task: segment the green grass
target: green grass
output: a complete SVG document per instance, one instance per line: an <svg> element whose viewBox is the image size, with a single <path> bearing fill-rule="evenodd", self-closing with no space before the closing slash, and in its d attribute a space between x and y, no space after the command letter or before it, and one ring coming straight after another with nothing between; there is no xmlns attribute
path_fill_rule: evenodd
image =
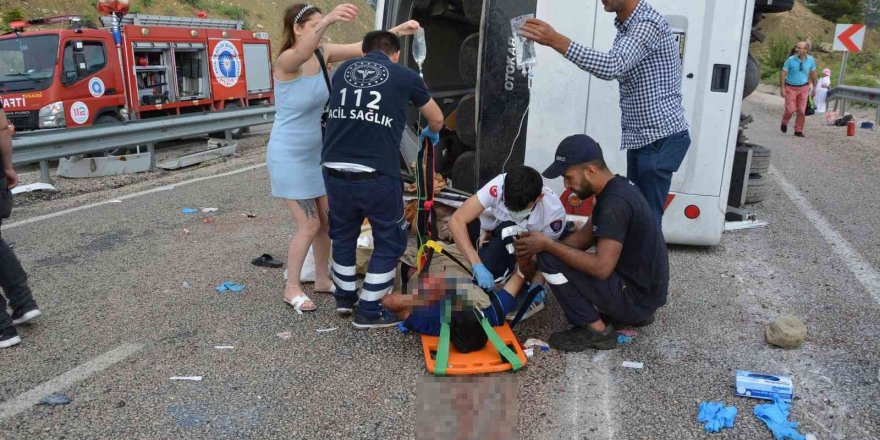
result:
<svg viewBox="0 0 880 440"><path fill-rule="evenodd" d="M220 4L221 5L215 5L212 9L216 12L229 18L235 20L244 20L249 12L245 8L237 6L224 5Z"/></svg>

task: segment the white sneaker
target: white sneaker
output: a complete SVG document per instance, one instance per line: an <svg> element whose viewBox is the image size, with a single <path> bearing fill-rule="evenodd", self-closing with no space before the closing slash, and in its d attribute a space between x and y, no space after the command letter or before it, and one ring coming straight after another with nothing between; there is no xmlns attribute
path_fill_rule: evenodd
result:
<svg viewBox="0 0 880 440"><path fill-rule="evenodd" d="M18 319L14 319L13 322L14 325L19 325L30 321L42 315L40 309L34 309L25 313L20 317Z"/></svg>
<svg viewBox="0 0 880 440"><path fill-rule="evenodd" d="M527 319L545 308L545 299L546 289L537 295L534 299L529 307L521 319L521 321ZM512 321L516 316L518 310L509 313L506 317L507 320Z"/></svg>

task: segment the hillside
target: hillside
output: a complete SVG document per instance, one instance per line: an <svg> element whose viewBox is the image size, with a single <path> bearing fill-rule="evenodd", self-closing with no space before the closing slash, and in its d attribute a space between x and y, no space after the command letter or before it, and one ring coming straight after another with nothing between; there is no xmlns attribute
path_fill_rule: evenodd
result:
<svg viewBox="0 0 880 440"><path fill-rule="evenodd" d="M243 20L248 29L265 31L269 33L274 48L279 48L282 31L282 17L284 8L298 1L284 0L132 0L130 12L161 15L194 16L196 11L205 11L210 18L225 18ZM4 15L16 10L21 11L26 18L32 18L65 14L79 14L94 23L98 23L98 15L95 8L96 0L0 0L0 10ZM374 24L374 12L365 0L347 0L360 7L360 15L357 22L345 25L341 24L331 27L328 33L328 40L335 42L349 42L358 41ZM322 8L325 12L342 1L332 0L312 0L310 3Z"/></svg>
<svg viewBox="0 0 880 440"><path fill-rule="evenodd" d="M776 14L767 14L759 27L765 35L764 43L754 43L751 48L752 53L762 62L762 75L766 82L778 84L778 74L785 59L797 41L807 40L812 44L813 52L820 70L830 68L833 73L833 84L836 84L842 60L842 52L830 52L834 34L835 24L823 19L798 1L791 12ZM849 59L846 80L846 84L874 87L880 87L880 31L868 29L862 53L852 54Z"/></svg>

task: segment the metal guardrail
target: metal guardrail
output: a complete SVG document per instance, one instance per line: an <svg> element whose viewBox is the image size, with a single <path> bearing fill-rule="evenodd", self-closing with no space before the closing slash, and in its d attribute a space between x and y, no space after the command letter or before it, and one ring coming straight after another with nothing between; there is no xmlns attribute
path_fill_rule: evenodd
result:
<svg viewBox="0 0 880 440"><path fill-rule="evenodd" d="M97 125L89 127L20 133L13 140L13 165L21 165L39 162L43 162L60 158L101 152L120 147L129 147L139 145L152 145L159 142L250 126L274 122L275 106L260 106L242 109L228 110L213 112Z"/></svg>
<svg viewBox="0 0 880 440"><path fill-rule="evenodd" d="M828 92L827 101L838 100L841 104L839 109L841 116L845 111L847 102L852 101L870 105L877 105L877 116L874 123L880 123L880 89L863 87L841 85L833 88Z"/></svg>

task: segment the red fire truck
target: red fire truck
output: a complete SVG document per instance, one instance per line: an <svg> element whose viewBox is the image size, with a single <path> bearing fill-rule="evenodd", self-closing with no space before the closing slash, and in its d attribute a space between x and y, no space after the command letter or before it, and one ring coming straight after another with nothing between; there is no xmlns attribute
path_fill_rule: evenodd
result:
<svg viewBox="0 0 880 440"><path fill-rule="evenodd" d="M12 31L0 37L0 97L9 120L20 130L71 128L118 121L203 112L228 108L272 104L274 99L271 69L271 49L268 33L243 30L241 21L143 15L134 14L121 17L118 46L109 27L113 17L104 17L104 29L86 28L76 15L11 23ZM41 29L45 25L61 25L63 28Z"/></svg>

